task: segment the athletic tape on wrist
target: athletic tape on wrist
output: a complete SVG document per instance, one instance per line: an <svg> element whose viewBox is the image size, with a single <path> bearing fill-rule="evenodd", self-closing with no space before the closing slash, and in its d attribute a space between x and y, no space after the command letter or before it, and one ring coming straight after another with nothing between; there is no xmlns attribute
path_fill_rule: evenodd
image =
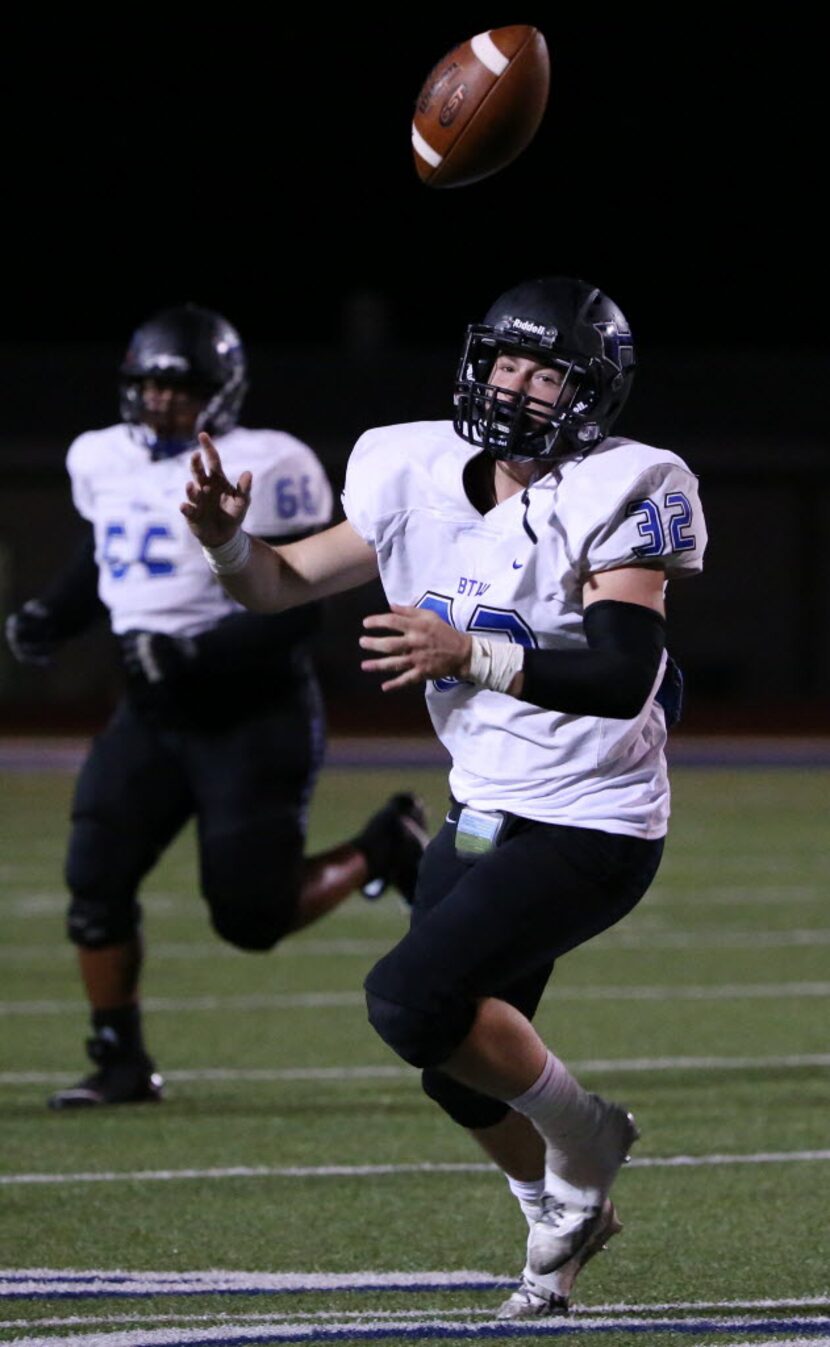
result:
<svg viewBox="0 0 830 1347"><path fill-rule="evenodd" d="M493 641L471 636L472 646L469 679L480 687L500 692L506 693L516 672L522 669L524 660L524 648L511 642Z"/></svg>
<svg viewBox="0 0 830 1347"><path fill-rule="evenodd" d="M251 537L241 528L228 542L214 547L202 546L202 551L211 570L218 576L234 574L242 570L247 563L251 552Z"/></svg>

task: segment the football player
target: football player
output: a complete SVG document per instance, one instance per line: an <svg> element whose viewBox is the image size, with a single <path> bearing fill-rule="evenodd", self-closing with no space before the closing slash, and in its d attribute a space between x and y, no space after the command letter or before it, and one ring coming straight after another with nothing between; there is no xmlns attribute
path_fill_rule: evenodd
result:
<svg viewBox="0 0 830 1347"><path fill-rule="evenodd" d="M666 581L700 571L706 536L695 477L677 454L611 432L631 387L636 362L630 328L619 308L594 285L555 276L522 283L501 296L480 323L468 329L455 385L454 420L384 427L364 434L350 457L344 495L346 523L289 546L272 548L240 529L254 487L248 471L237 478L204 435L182 508L212 567L235 599L263 613L284 609L380 575L390 607L364 619L364 669L380 675L386 692L424 681L432 721L451 757L449 813L420 866L409 933L368 973L365 992L376 1032L405 1060L422 1070L424 1090L501 1165L530 1227L521 1282L498 1311L503 1319L521 1319L564 1312L580 1268L621 1228L609 1190L638 1132L626 1108L587 1092L538 1035L531 1022L556 959L621 920L641 898L659 868L670 798L664 750L668 722L676 715L680 683L666 652Z"/></svg>
<svg viewBox="0 0 830 1347"><path fill-rule="evenodd" d="M75 506L86 523L86 539L77 557L48 591L8 618L6 637L21 662L46 663L60 644L106 612L121 648L127 692L82 767L75 791L66 872L71 898L67 924L91 1010L92 1032L86 1047L95 1069L77 1084L53 1094L51 1107L65 1109L160 1099L164 1084L144 1043L138 994L143 952L138 886L190 817L197 823L201 887L216 933L242 950L265 950L335 907L358 887L374 898L390 883L409 898L426 837L421 802L405 791L392 797L356 837L315 856L304 856L307 809L325 745L320 692L307 645L319 618L314 606L290 615L258 616L243 610L212 576L178 508L190 452L201 430L215 436L231 472L252 466L258 478L250 500L249 529L273 542L311 534L331 519L332 492L322 465L309 446L284 431L243 429L236 424L247 386L245 354L239 335L221 314L192 305L163 310L135 331L120 370L121 423L81 435L69 448L68 467Z"/></svg>

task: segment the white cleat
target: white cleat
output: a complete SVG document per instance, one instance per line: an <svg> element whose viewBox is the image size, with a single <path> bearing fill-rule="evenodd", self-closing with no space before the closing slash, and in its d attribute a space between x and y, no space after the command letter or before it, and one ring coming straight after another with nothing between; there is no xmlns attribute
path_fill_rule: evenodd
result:
<svg viewBox="0 0 830 1347"><path fill-rule="evenodd" d="M578 1193L572 1189L574 1196L561 1198L549 1193L543 1197L540 1218L531 1224L527 1247L527 1267L536 1278L550 1274L561 1268L578 1254L586 1244L592 1243L605 1223L608 1205L608 1199L586 1194L587 1200L580 1202ZM598 1143L611 1152L609 1189L618 1170L629 1157L627 1152L640 1135L632 1115L616 1105L609 1104Z"/></svg>
<svg viewBox="0 0 830 1347"><path fill-rule="evenodd" d="M499 1320L523 1320L561 1315L566 1314L568 1309L567 1301L560 1298L554 1289L549 1289L548 1284L553 1281L553 1276L545 1278L536 1278L525 1268L519 1286L500 1306L495 1317Z"/></svg>
<svg viewBox="0 0 830 1347"><path fill-rule="evenodd" d="M606 1248L608 1240L622 1231L623 1226L610 1199L606 1199L601 1210L600 1217L591 1235L569 1260L558 1268L551 1276L551 1280L555 1281L557 1295L565 1304L566 1312L575 1281L581 1270L592 1257Z"/></svg>
<svg viewBox="0 0 830 1347"><path fill-rule="evenodd" d="M570 1258L553 1272L546 1275L535 1275L526 1265L519 1286L499 1308L496 1319L511 1320L561 1316L567 1314L575 1281L582 1269L591 1258L606 1247L607 1241L623 1229L611 1199L606 1199L593 1229L584 1242Z"/></svg>

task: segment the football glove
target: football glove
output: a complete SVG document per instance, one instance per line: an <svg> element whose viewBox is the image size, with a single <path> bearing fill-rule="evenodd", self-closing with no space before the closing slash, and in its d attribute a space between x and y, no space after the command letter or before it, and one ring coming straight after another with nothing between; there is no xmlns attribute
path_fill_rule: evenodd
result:
<svg viewBox="0 0 830 1347"><path fill-rule="evenodd" d="M19 611L8 616L5 626L5 634L8 645L15 659L24 664L47 666L62 640L51 609L37 598L26 602Z"/></svg>

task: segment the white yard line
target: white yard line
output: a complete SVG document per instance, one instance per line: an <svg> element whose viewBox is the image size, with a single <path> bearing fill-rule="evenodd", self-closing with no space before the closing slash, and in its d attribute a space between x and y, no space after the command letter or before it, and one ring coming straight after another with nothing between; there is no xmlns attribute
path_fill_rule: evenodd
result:
<svg viewBox="0 0 830 1347"><path fill-rule="evenodd" d="M499 1173L496 1167L485 1162L421 1162L400 1164L368 1164L316 1166L234 1166L228 1167L58 1173L40 1172L0 1175L0 1186L33 1185L58 1185L74 1183L144 1182L163 1182L187 1180L218 1180L248 1178L353 1178L391 1176L408 1174ZM650 1168L693 1168L729 1165L760 1165L790 1163L821 1163L830 1161L830 1149L741 1154L717 1153L699 1156L681 1155L662 1157L636 1157L628 1162L627 1169Z"/></svg>
<svg viewBox="0 0 830 1347"><path fill-rule="evenodd" d="M651 889L645 905L639 911L658 910L667 906L675 907L682 906L694 910L704 906L751 906L786 905L793 903L825 900L828 892L827 882L795 885L777 884L758 884L710 885L697 883L694 888L679 885L675 888L670 882L661 884L659 879Z"/></svg>
<svg viewBox="0 0 830 1347"><path fill-rule="evenodd" d="M796 885L776 884L699 886L691 887L663 885L658 881L651 890L646 904L639 909L639 915L658 913L668 907L682 907L694 910L711 906L784 906L792 904L825 901L828 895L827 882ZM0 911L17 919L34 919L63 912L69 900L64 890L33 890L25 882L24 871L19 885L12 885L12 875L6 874L7 892L0 894ZM184 900L180 892L155 891L142 895L142 904L146 911L161 919L168 915L178 916ZM22 891L13 892L16 886Z"/></svg>
<svg viewBox="0 0 830 1347"><path fill-rule="evenodd" d="M743 949L782 948L830 944L830 928L810 928L775 931L704 929L697 931L642 931L623 928L614 928L598 938L608 947L620 949L701 948L739 948Z"/></svg>
<svg viewBox="0 0 830 1347"><path fill-rule="evenodd" d="M528 1324L497 1325L490 1317L493 1307L468 1306L436 1309L276 1311L151 1314L56 1315L48 1319L24 1316L0 1321L0 1329L16 1331L16 1347L44 1347L61 1342L76 1347L190 1347L202 1344L355 1340L363 1336L384 1340L402 1333L414 1340L437 1336L466 1340L528 1336ZM314 1292L379 1294L404 1290L422 1293L477 1290L496 1292L512 1284L514 1279L477 1271L404 1273L367 1271L347 1274L210 1272L180 1273L34 1269L0 1272L0 1295L33 1299L142 1297ZM609 1332L673 1332L752 1336L734 1347L763 1347L756 1335L763 1332L767 1347L819 1347L830 1340L830 1317L793 1312L828 1308L830 1296L789 1298L608 1304L576 1308L568 1318L533 1322L532 1336L597 1335L600 1340ZM20 1330L68 1329L69 1334L19 1338ZM86 1327L99 1330L91 1333L75 1332Z"/></svg>
<svg viewBox="0 0 830 1347"><path fill-rule="evenodd" d="M221 996L211 995L187 998L145 997L142 1003L144 1010L155 1013L174 1012L255 1012L265 1010L364 1007L365 999L361 992L335 992L280 993L261 995L235 995ZM0 1016L16 1016L65 1014L79 1008L78 998L71 1000L49 1000L0 1002Z"/></svg>
<svg viewBox="0 0 830 1347"><path fill-rule="evenodd" d="M830 982L807 981L720 985L613 985L561 987L554 986L545 993L542 1001L653 1001L657 1002L762 999L797 999L830 997ZM143 1003L145 1010L152 1013L253 1012L290 1009L364 1008L365 1000L363 993L358 991L309 992L242 995L209 995L193 997L146 997ZM61 1015L81 1010L78 998L70 999L42 999L26 1001L0 1001L0 1017L51 1015Z"/></svg>
<svg viewBox="0 0 830 1347"><path fill-rule="evenodd" d="M58 1288L78 1292L113 1294L128 1292L148 1296L266 1292L275 1294L355 1292L359 1293L494 1290L515 1284L514 1273L502 1275L480 1270L428 1270L417 1272L363 1270L351 1273L231 1271L218 1269L191 1272L129 1271L114 1269L55 1269L37 1268L0 1269L0 1287L5 1295L25 1287L44 1292ZM572 1314L660 1314L679 1311L738 1310L830 1309L830 1294L816 1296L686 1300L666 1302L618 1301L574 1308ZM285 1312L246 1311L235 1313L233 1317L255 1321L285 1318ZM317 1311L315 1317L360 1317L363 1311ZM64 1316L56 1322L101 1322L98 1316ZM219 1317L182 1313L163 1316L170 1319ZM423 1313L417 1310L378 1311L378 1313L400 1315ZM456 1308L439 1312L459 1314L474 1312L473 1307ZM132 1317L128 1313L117 1316L120 1322ZM291 1318L309 1317L296 1312ZM232 1313L222 1310L222 1318Z"/></svg>
<svg viewBox="0 0 830 1347"><path fill-rule="evenodd" d="M373 956L387 952L393 942L391 935L389 939L353 939L349 938L322 940L291 939L280 947L276 959L315 957L358 957ZM166 962L176 961L187 962L215 959L248 961L250 956L218 939L214 941L159 941L152 946L153 961ZM5 945L0 951L0 962L16 964L46 960L54 967L57 945L52 942L20 945Z"/></svg>
<svg viewBox="0 0 830 1347"><path fill-rule="evenodd" d="M545 994L544 1001L645 1001L819 998L830 997L830 982L808 982L717 985L641 985L552 987ZM185 998L147 997L143 1003L146 1010L157 1013L238 1012L255 1012L272 1009L364 1008L365 998L360 991L319 992L216 996L212 995ZM0 1016L18 1016L64 1014L78 1009L79 1003L76 998L67 1000L0 1001Z"/></svg>
<svg viewBox="0 0 830 1347"><path fill-rule="evenodd" d="M745 949L811 948L830 944L830 928L803 928L775 931L712 928L695 931L639 930L635 929L615 928L599 937L593 947L595 952L612 949L615 953L666 948L679 949ZM292 939L280 947L277 960L318 957L370 957L387 952L394 940L390 939L334 939L326 940ZM160 942L152 946L153 960L191 962L210 958L245 959L246 955L218 941L212 942ZM53 941L38 944L6 945L0 952L0 962L19 965L44 960L54 965L56 947Z"/></svg>
<svg viewBox="0 0 830 1347"><path fill-rule="evenodd" d="M830 1307L830 1297L803 1297L794 1299L684 1302L654 1304L640 1303L573 1307L570 1313L571 1322L577 1316L627 1313L650 1314L692 1310L698 1312L708 1309L762 1309L780 1311L785 1309ZM359 1319L365 1318L365 1310L320 1310L300 1312L215 1311L211 1313L152 1313L152 1323L215 1323L225 1321L252 1323L282 1323L288 1321L315 1321ZM144 1313L95 1315L64 1315L47 1319L40 1317L0 1320L0 1328L100 1326L110 1324L145 1324L149 1321ZM429 1311L431 1316L448 1320L474 1316L481 1313L480 1306L468 1305L460 1307L433 1309ZM401 1310L382 1310L374 1308L371 1317L380 1320L404 1320L423 1318L423 1309ZM491 1290L506 1289L510 1279L495 1279L483 1289ZM155 1296L156 1292L146 1293Z"/></svg>
<svg viewBox="0 0 830 1347"><path fill-rule="evenodd" d="M290 1294L311 1292L322 1293L341 1291L429 1291L490 1288L513 1284L514 1277L500 1278L489 1272L470 1270L407 1271L305 1272L250 1272L233 1270L179 1271L142 1271L27 1268L0 1271L0 1286L5 1294L24 1288L45 1291L56 1288L108 1293L131 1292L152 1295L162 1293L193 1294L269 1292Z"/></svg>
<svg viewBox="0 0 830 1347"><path fill-rule="evenodd" d="M830 1053L771 1056L674 1056L621 1059L578 1059L569 1061L569 1067L576 1072L628 1073L633 1072L659 1072L675 1070L737 1070L741 1069L774 1070L830 1067ZM416 1074L411 1067L392 1065L364 1065L352 1067L223 1068L184 1069L165 1072L166 1079L172 1083L317 1081L332 1082L371 1079L401 1079L416 1082ZM0 1086L64 1084L70 1078L66 1073L51 1071L0 1071Z"/></svg>

